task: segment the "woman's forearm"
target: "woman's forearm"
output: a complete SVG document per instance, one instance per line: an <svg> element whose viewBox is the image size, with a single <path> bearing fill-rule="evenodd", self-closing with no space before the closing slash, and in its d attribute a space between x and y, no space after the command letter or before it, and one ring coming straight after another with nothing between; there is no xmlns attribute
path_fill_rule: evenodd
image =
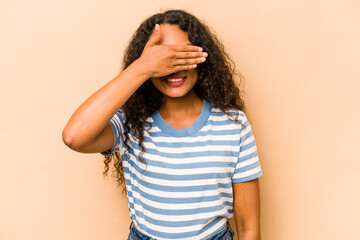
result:
<svg viewBox="0 0 360 240"><path fill-rule="evenodd" d="M238 234L238 239L241 240L261 240L260 233L260 231L256 230L247 230L243 231L239 231L237 232Z"/></svg>

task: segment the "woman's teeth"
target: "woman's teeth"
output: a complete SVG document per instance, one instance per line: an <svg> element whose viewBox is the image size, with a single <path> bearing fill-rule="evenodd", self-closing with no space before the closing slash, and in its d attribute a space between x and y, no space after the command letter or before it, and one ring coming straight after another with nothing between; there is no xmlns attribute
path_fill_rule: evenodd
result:
<svg viewBox="0 0 360 240"><path fill-rule="evenodd" d="M170 78L166 79L167 81L172 82L178 82L183 80L184 79L186 78L184 76L183 78L179 78L173 79Z"/></svg>

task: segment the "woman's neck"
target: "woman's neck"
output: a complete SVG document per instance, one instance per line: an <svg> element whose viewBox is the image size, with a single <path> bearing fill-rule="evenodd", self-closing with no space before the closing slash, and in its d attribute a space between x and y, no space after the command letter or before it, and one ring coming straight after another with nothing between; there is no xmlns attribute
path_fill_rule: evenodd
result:
<svg viewBox="0 0 360 240"><path fill-rule="evenodd" d="M185 96L178 98L170 98L165 96L165 101L162 105L159 110L159 112L164 119L167 118L176 118L183 117L187 115L196 115L201 113L203 101L200 97L199 98L193 89L192 91L185 95Z"/></svg>

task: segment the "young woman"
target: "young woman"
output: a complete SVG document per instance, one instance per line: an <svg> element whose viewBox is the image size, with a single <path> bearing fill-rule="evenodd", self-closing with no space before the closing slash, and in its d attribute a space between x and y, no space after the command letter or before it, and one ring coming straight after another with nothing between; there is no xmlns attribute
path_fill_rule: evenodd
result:
<svg viewBox="0 0 360 240"><path fill-rule="evenodd" d="M234 81L234 71L230 60L224 50L222 45L206 26L194 16L182 10L172 10L152 16L141 24L132 38L124 56L123 71L91 96L76 110L63 131L63 139L66 145L78 152L90 153L101 152L105 157L105 175L108 170L110 162L114 156L114 166L119 183L125 183L129 207L129 211L132 222L128 239L132 240L145 239L224 239L233 239L233 234L228 219L235 216L239 240L260 240L260 215L258 178L262 175L255 142L250 125L243 111L244 105Z"/></svg>

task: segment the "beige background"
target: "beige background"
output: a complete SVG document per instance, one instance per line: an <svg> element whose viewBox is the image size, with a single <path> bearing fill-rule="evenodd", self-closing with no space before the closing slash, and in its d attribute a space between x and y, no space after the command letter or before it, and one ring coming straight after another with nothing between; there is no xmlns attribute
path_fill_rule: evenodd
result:
<svg viewBox="0 0 360 240"><path fill-rule="evenodd" d="M1 0L0 5L0 79L1 128L0 143L2 156L0 163L0 239L9 240L76 240L124 240L128 233L129 220L126 200L115 186L115 179L102 177L103 164L101 154L81 154L70 150L62 143L61 132L74 110L91 94L119 73L123 49L132 34L142 20L160 10L171 8L184 8L205 19L223 41L228 51L245 77L245 90L248 115L254 129L264 174L261 178L262 240L347 239L358 239L360 190L359 158L360 112L360 46L360 2L356 0L291 1L285 0L261 1L180 1L58 0Z"/></svg>

